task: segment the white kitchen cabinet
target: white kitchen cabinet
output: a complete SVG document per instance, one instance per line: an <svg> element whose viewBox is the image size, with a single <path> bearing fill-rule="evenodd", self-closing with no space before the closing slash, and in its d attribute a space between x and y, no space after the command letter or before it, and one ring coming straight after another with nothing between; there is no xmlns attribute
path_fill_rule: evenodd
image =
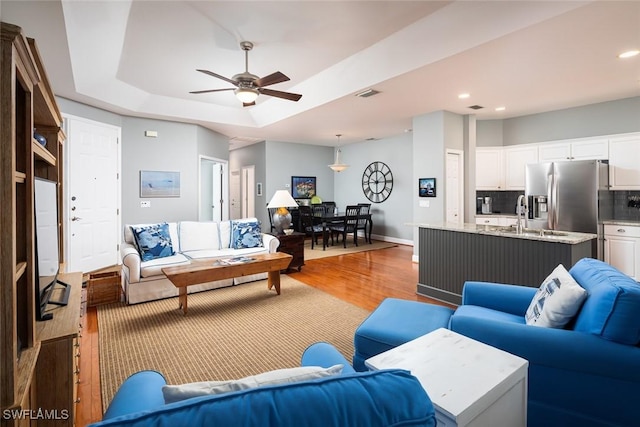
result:
<svg viewBox="0 0 640 427"><path fill-rule="evenodd" d="M545 143L539 145L539 161L542 162L560 161L565 160L569 160L571 156L571 144L568 142L556 142L554 143Z"/></svg>
<svg viewBox="0 0 640 427"><path fill-rule="evenodd" d="M640 134L633 134L628 136L613 138L609 140L609 176L611 190L640 190Z"/></svg>
<svg viewBox="0 0 640 427"><path fill-rule="evenodd" d="M476 224L479 225L496 225L496 226L500 225L499 217L491 216L476 216Z"/></svg>
<svg viewBox="0 0 640 427"><path fill-rule="evenodd" d="M493 147L489 148L476 148L476 190L505 190L505 178L503 158L503 151L502 147Z"/></svg>
<svg viewBox="0 0 640 427"><path fill-rule="evenodd" d="M530 163L538 163L538 145L523 145L523 146L504 147L505 179L505 190L525 190L525 183L526 165Z"/></svg>
<svg viewBox="0 0 640 427"><path fill-rule="evenodd" d="M478 215L475 220L477 225L486 225L505 226L509 226L517 224L517 217L513 216L502 216L482 215Z"/></svg>
<svg viewBox="0 0 640 427"><path fill-rule="evenodd" d="M539 162L582 160L605 160L609 158L609 142L607 138L585 138L585 139L557 142L539 144Z"/></svg>
<svg viewBox="0 0 640 427"><path fill-rule="evenodd" d="M640 280L640 226L604 224L604 255L605 261L622 272L628 275L636 280Z"/></svg>
<svg viewBox="0 0 640 427"><path fill-rule="evenodd" d="M571 142L571 160L607 160L609 157L609 141L605 138L596 138L592 139L587 139Z"/></svg>

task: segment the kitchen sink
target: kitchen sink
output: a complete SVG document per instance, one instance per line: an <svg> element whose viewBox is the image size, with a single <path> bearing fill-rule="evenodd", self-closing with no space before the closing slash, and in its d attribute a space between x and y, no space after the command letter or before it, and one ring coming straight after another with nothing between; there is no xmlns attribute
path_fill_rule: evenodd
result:
<svg viewBox="0 0 640 427"><path fill-rule="evenodd" d="M520 235L527 236L552 237L559 237L568 236L568 233L554 230L534 229L523 228L519 234L514 226L486 226L484 231L497 233L498 234Z"/></svg>

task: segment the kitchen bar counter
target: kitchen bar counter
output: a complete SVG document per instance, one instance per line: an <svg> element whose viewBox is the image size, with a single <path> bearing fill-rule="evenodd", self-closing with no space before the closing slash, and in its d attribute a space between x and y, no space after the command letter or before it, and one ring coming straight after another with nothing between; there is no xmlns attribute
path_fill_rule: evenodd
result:
<svg viewBox="0 0 640 427"><path fill-rule="evenodd" d="M640 221L628 220L604 220L603 219L602 224L607 225L611 225L630 226L640 226Z"/></svg>
<svg viewBox="0 0 640 427"><path fill-rule="evenodd" d="M561 235L539 235L539 230L526 234L518 235L504 227L469 224L460 225L444 223L435 224L411 224L419 228L419 282L417 286L418 294L456 304L460 304L464 281L481 281L538 287L559 263L569 269L579 260L585 257L597 257L597 235L593 234L561 232Z"/></svg>
<svg viewBox="0 0 640 427"><path fill-rule="evenodd" d="M598 238L596 234L581 233L550 230L539 230L527 229L521 234L515 234L515 227L510 226L506 227L501 226L489 225L471 224L467 223L463 224L443 223L419 223L410 225L419 227L469 233L493 235L510 238L524 239L559 243L570 244L578 244Z"/></svg>

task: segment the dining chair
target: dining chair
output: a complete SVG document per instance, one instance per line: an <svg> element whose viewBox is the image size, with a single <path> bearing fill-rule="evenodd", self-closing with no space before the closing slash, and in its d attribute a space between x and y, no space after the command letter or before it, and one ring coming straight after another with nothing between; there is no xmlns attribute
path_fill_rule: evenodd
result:
<svg viewBox="0 0 640 427"><path fill-rule="evenodd" d="M270 225L270 233L274 233L276 229L273 223L273 216L277 209L278 208L267 208Z"/></svg>
<svg viewBox="0 0 640 427"><path fill-rule="evenodd" d="M315 224L314 219L312 214L312 210L310 206L301 205L298 209L299 213L302 230L306 235L311 236L311 249L315 248L314 247L314 243L317 243L317 235L323 235L323 228L321 224Z"/></svg>
<svg viewBox="0 0 640 427"><path fill-rule="evenodd" d="M371 244L370 233L367 233L369 225L369 218L371 203L359 203L358 205L360 209L359 212L358 224L357 225L356 230L363 230L365 239L365 241Z"/></svg>
<svg viewBox="0 0 640 427"><path fill-rule="evenodd" d="M354 237L354 242L355 246L358 246L357 237L357 228L359 217L360 207L357 205L349 205L346 207L344 219L342 224L336 224L331 226L332 236L335 232L338 236L342 235L343 241L343 247L347 248L346 247L346 238L348 234L353 233Z"/></svg>

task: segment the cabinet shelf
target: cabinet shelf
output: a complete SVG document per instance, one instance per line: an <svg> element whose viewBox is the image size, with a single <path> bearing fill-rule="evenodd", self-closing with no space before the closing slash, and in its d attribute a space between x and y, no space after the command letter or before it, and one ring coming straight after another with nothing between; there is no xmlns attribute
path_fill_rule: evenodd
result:
<svg viewBox="0 0 640 427"><path fill-rule="evenodd" d="M32 143L33 149L34 154L36 158L44 161L52 166L56 166L56 160L55 156L39 143L35 139Z"/></svg>
<svg viewBox="0 0 640 427"><path fill-rule="evenodd" d="M18 281L24 273L25 272L27 267L27 263L25 262L21 262L17 264L16 269L16 281Z"/></svg>
<svg viewBox="0 0 640 427"><path fill-rule="evenodd" d="M17 171L15 171L14 174L14 179L16 183L24 183L26 180L26 173Z"/></svg>

